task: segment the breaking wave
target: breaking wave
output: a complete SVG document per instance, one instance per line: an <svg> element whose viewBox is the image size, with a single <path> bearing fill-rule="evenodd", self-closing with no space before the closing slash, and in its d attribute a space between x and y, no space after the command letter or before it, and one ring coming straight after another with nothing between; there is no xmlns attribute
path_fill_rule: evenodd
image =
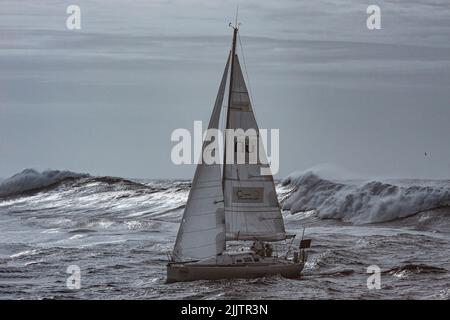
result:
<svg viewBox="0 0 450 320"><path fill-rule="evenodd" d="M305 173L294 173L285 178L281 183L285 186L289 185L294 187L290 194L283 200L283 209L289 210L293 213L314 210L320 218L337 219L355 224L364 224L390 221L411 216L424 211L450 206L450 183L443 185L425 185L419 181L415 184L405 186L378 181L360 182L327 180L310 171Z"/></svg>
<svg viewBox="0 0 450 320"><path fill-rule="evenodd" d="M54 185L66 180L86 177L90 176L87 174L75 173L70 171L48 170L41 172L39 172L33 169L26 169L21 172L16 174L9 178L0 182L0 196L4 196L18 194L29 191L40 189Z"/></svg>
<svg viewBox="0 0 450 320"><path fill-rule="evenodd" d="M382 272L383 273L394 275L399 277L408 274L432 273L447 273L448 271L447 269L439 267L431 266L424 264L407 264L402 266L389 269L389 270Z"/></svg>
<svg viewBox="0 0 450 320"><path fill-rule="evenodd" d="M144 189L151 192L154 188L145 184L117 177L103 176L92 176L88 174L68 171L50 170L39 172L33 169L26 169L21 172L7 179L0 182L0 198L21 196L43 191L52 191L63 185L73 189L74 191L86 193L96 193L115 190L131 190Z"/></svg>

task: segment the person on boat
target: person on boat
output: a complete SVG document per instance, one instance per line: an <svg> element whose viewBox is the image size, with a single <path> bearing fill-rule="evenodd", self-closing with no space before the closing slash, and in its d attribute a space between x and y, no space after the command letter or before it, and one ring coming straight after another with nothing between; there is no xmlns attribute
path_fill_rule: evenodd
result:
<svg viewBox="0 0 450 320"><path fill-rule="evenodd" d="M271 257L273 252L273 249L271 244L267 243L266 242L264 250L265 252L265 256L267 257Z"/></svg>
<svg viewBox="0 0 450 320"><path fill-rule="evenodd" d="M254 241L251 247L251 250L256 254L264 257L264 245L261 241L257 240L255 241Z"/></svg>

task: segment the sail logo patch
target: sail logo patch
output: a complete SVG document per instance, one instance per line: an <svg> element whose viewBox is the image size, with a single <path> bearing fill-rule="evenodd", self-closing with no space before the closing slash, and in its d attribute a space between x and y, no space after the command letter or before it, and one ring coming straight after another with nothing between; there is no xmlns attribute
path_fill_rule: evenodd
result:
<svg viewBox="0 0 450 320"><path fill-rule="evenodd" d="M234 187L233 189L232 198L233 203L234 202L247 203L260 203L264 202L264 188L244 187Z"/></svg>

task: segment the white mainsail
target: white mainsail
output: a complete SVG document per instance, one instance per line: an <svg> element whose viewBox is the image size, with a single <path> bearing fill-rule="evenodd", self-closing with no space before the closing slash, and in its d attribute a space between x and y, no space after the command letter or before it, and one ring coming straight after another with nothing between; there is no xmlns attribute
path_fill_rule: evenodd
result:
<svg viewBox="0 0 450 320"><path fill-rule="evenodd" d="M207 164L202 162L197 166L196 170L178 233L173 253L173 257L176 261L180 261L192 259L201 259L219 254L225 250L225 228L223 194L220 164ZM216 99L214 109L209 124L208 129L218 129L219 121L227 79L230 57L228 58ZM203 142L202 155L207 143Z"/></svg>
<svg viewBox="0 0 450 320"><path fill-rule="evenodd" d="M255 240L276 241L286 239L285 229L272 175L261 175L261 168L268 165L263 164L259 156L255 164L250 164L248 160L248 153L252 147L250 137L245 144L227 141L225 153L234 152L234 164L225 164L223 176L226 235L226 240ZM258 141L259 148L265 148L259 140L259 132L240 65L238 57L236 54L232 63L232 77L227 118L227 129L253 129L256 134L253 141ZM237 153L238 147L246 153L245 164L236 164Z"/></svg>

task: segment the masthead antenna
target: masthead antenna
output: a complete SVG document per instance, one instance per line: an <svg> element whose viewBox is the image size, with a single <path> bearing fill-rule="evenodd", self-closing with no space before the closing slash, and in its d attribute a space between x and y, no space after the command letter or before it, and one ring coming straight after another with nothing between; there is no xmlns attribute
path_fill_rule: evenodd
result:
<svg viewBox="0 0 450 320"><path fill-rule="evenodd" d="M237 6L236 11L235 19L235 23L233 26L232 22L229 23L229 27L232 27L234 29L238 29L240 25L240 23L238 23L238 14L239 6Z"/></svg>

